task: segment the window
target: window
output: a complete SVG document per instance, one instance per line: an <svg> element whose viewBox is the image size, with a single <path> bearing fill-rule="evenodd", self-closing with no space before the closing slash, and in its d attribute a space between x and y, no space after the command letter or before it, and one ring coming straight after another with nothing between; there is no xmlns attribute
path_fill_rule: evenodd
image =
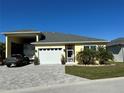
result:
<svg viewBox="0 0 124 93"><path fill-rule="evenodd" d="M91 49L96 50L96 46L94 45L86 45L85 47L84 45L84 50L87 49Z"/></svg>
<svg viewBox="0 0 124 93"><path fill-rule="evenodd" d="M62 50L60 47L59 50Z"/></svg>
<svg viewBox="0 0 124 93"><path fill-rule="evenodd" d="M50 49L47 49L48 52Z"/></svg>
<svg viewBox="0 0 124 93"><path fill-rule="evenodd" d="M84 50L89 49L89 46L84 46Z"/></svg>
<svg viewBox="0 0 124 93"><path fill-rule="evenodd" d="M52 47L51 50L54 50Z"/></svg>
<svg viewBox="0 0 124 93"><path fill-rule="evenodd" d="M58 48L55 48L55 50L58 50Z"/></svg>
<svg viewBox="0 0 124 93"><path fill-rule="evenodd" d="M54 51L61 50L62 50L62 48L43 48L38 50L45 51L49 51L56 50Z"/></svg>
<svg viewBox="0 0 124 93"><path fill-rule="evenodd" d="M92 51L93 50L96 50L96 46L91 46Z"/></svg>
<svg viewBox="0 0 124 93"><path fill-rule="evenodd" d="M45 51L46 51L46 49L42 49Z"/></svg>

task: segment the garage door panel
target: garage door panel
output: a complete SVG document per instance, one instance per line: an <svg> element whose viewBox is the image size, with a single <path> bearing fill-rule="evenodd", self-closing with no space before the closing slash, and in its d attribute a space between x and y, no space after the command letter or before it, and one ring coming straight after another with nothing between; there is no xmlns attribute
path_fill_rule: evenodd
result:
<svg viewBox="0 0 124 93"><path fill-rule="evenodd" d="M43 50L39 50L39 52L40 64L61 64L61 60L62 50L58 49L54 50L56 49L46 50L48 49L45 50L41 49Z"/></svg>

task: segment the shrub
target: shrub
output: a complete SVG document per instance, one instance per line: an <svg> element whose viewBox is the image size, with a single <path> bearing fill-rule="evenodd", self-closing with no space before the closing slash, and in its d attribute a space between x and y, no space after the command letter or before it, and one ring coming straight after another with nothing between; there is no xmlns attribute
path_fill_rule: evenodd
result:
<svg viewBox="0 0 124 93"><path fill-rule="evenodd" d="M97 57L99 60L100 64L104 64L108 63L109 60L113 60L113 56L112 53L103 47L98 47L97 56Z"/></svg>
<svg viewBox="0 0 124 93"><path fill-rule="evenodd" d="M97 62L98 60L97 65L99 61L100 64L106 64L110 61L108 60L113 60L113 56L112 53L107 50L103 47L98 47L98 50L96 51L92 49L86 49L83 51L81 51L77 54L76 59L77 60L79 64L96 64L96 60Z"/></svg>
<svg viewBox="0 0 124 93"><path fill-rule="evenodd" d="M84 55L83 51L79 51L81 52L78 52L76 56L76 60L77 60L79 64L84 64L83 59L83 55Z"/></svg>
<svg viewBox="0 0 124 93"><path fill-rule="evenodd" d="M86 49L83 51L81 51L77 54L76 59L77 60L79 64L94 64L94 59L96 56L96 51L91 49Z"/></svg>
<svg viewBox="0 0 124 93"><path fill-rule="evenodd" d="M66 57L65 59L64 55L61 56L61 61L62 65L65 65L66 63Z"/></svg>
<svg viewBox="0 0 124 93"><path fill-rule="evenodd" d="M35 56L34 61L34 65L39 65L40 64L39 59L37 56Z"/></svg>

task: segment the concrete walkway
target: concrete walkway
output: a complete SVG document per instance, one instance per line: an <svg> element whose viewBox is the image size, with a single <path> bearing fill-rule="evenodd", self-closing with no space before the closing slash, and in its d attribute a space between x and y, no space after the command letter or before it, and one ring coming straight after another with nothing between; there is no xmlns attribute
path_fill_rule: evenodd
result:
<svg viewBox="0 0 124 93"><path fill-rule="evenodd" d="M6 92L0 92L3 93L124 93L124 77L119 78L105 79L98 80L86 81L78 83L69 84L59 85L57 87L57 85L50 87L43 88L39 86L39 87L32 88L19 90Z"/></svg>

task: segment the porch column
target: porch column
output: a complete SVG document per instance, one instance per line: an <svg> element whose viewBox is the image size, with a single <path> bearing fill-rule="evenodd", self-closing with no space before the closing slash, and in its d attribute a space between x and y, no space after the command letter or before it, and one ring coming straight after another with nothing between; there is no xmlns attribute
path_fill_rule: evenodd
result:
<svg viewBox="0 0 124 93"><path fill-rule="evenodd" d="M36 42L40 41L39 40L39 35L36 35Z"/></svg>
<svg viewBox="0 0 124 93"><path fill-rule="evenodd" d="M11 41L8 36L5 37L6 39L5 43L6 41L5 45L6 49L5 52L5 56L6 58L11 56Z"/></svg>

